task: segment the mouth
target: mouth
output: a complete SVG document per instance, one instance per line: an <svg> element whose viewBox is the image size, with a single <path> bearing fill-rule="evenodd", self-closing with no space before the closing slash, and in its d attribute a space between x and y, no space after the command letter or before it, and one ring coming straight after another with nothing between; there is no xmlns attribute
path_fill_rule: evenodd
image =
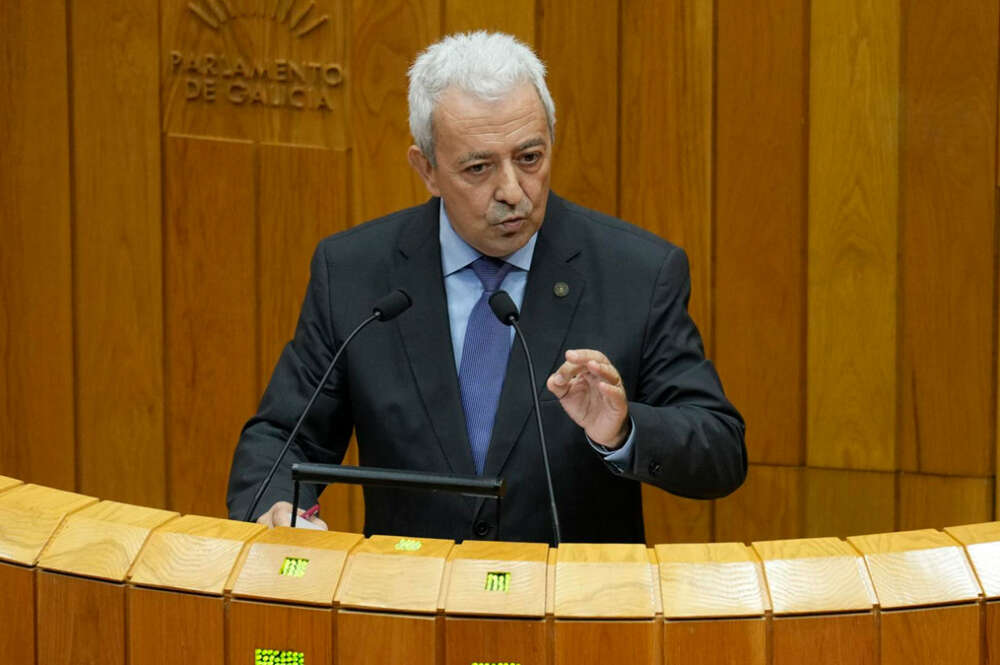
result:
<svg viewBox="0 0 1000 665"><path fill-rule="evenodd" d="M516 232L524 225L525 219L524 217L513 217L502 220L496 224L497 226L507 232Z"/></svg>

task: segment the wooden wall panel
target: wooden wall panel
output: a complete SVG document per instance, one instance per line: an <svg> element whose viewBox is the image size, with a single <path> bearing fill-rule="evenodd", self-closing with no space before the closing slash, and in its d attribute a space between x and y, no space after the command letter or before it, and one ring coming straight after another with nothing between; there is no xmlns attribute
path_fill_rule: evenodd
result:
<svg viewBox="0 0 1000 665"><path fill-rule="evenodd" d="M688 310L701 331L707 350L712 350L712 243L712 99L713 67L713 2L706 0L691 2L652 2L644 0L623 0L620 33L630 37L621 42L620 86L622 115L619 119L619 200L621 216L682 246L689 256L692 291ZM683 541L711 526L711 507L699 509L692 531L674 526L691 514L673 496L653 490L643 490L648 542ZM586 132L567 136L567 142L582 144L578 147L606 163L611 161L600 145L592 146ZM578 100L577 105L601 98L600 89L608 90L596 77L593 93ZM562 63L563 76L577 75L570 63ZM603 176L607 168L590 169L596 176ZM579 49L580 39L575 37L572 48Z"/></svg>
<svg viewBox="0 0 1000 665"><path fill-rule="evenodd" d="M706 542L713 541L713 520L715 505L713 501L689 499L670 494L656 487L644 484L642 488L643 508L646 541L649 546L662 543Z"/></svg>
<svg viewBox="0 0 1000 665"><path fill-rule="evenodd" d="M505 2L484 3L477 0L443 0L444 9L443 20L443 34L480 30L501 31L513 35L526 44L533 46L536 42L536 27L535 0L509 0Z"/></svg>
<svg viewBox="0 0 1000 665"><path fill-rule="evenodd" d="M745 485L729 496L715 501L714 538L716 542L746 542L794 538L801 537L804 505L802 500L804 470L798 467L750 465Z"/></svg>
<svg viewBox="0 0 1000 665"><path fill-rule="evenodd" d="M804 492L805 508L803 537L826 537L831 536L843 538L853 535L892 532L895 528L896 504L896 478L894 473L809 468L804 471Z"/></svg>
<svg viewBox="0 0 1000 665"><path fill-rule="evenodd" d="M971 0L943 4L904 0L903 124L905 131L901 154L901 202L904 230L901 249L902 325L901 469L932 473L973 476L993 474L995 447L995 368L994 302L998 277L995 262L997 83L997 63L1000 35L1000 5L994 0Z"/></svg>
<svg viewBox="0 0 1000 665"><path fill-rule="evenodd" d="M75 225L74 230L74 274L77 429L79 457L78 490L114 500L159 507L166 503L164 423L161 191L158 79L159 59L158 49L159 17L157 4L110 0L99 3L71 2ZM108 474L107 470L121 464L128 459L128 473Z"/></svg>
<svg viewBox="0 0 1000 665"><path fill-rule="evenodd" d="M992 521L994 517L993 504L994 480L990 478L968 478L901 473L899 477L899 494L897 530L907 530L929 528L941 529L952 525Z"/></svg>
<svg viewBox="0 0 1000 665"><path fill-rule="evenodd" d="M349 156L346 152L286 146L263 145L258 148L259 218L257 254L259 306L258 312L259 350L257 395L262 394L284 345L292 338L309 277L310 258L322 238L350 227L349 184ZM361 489L355 486L336 485L323 492L321 514L332 529L360 532L363 527L363 501ZM357 464L357 447L353 442L344 463Z"/></svg>
<svg viewBox="0 0 1000 665"><path fill-rule="evenodd" d="M748 454L752 462L791 465L804 463L804 423L806 188L806 148L808 13L806 0L757 0L741 3L719 3L717 23L716 141L715 300L714 304L715 356L727 393L747 420Z"/></svg>
<svg viewBox="0 0 1000 665"><path fill-rule="evenodd" d="M899 52L900 26L899 6L894 2L819 0L812 4L810 61L807 421L807 461L810 466L879 470L892 470L895 466L896 410L896 346Z"/></svg>
<svg viewBox="0 0 1000 665"><path fill-rule="evenodd" d="M624 0L622 7L622 34L630 37L621 43L621 109L619 136L621 154L619 199L621 216L684 247L691 265L692 291L689 310L711 352L712 178L713 4L710 0L680 1Z"/></svg>
<svg viewBox="0 0 1000 665"><path fill-rule="evenodd" d="M58 3L4 2L0 6L0 90L5 101L0 118L0 147L5 165L0 170L0 219L3 223L0 247L0 380L0 473L67 490L75 489L74 409L70 173L70 154L65 5Z"/></svg>
<svg viewBox="0 0 1000 665"><path fill-rule="evenodd" d="M258 148L258 193L259 219L257 251L259 306L258 312L259 348L259 393L265 388L284 345L292 339L309 278L310 261L319 241L329 235L349 227L348 177L349 159L345 152L285 146L263 145Z"/></svg>
<svg viewBox="0 0 1000 665"><path fill-rule="evenodd" d="M616 214L618 201L618 98L613 92L618 90L619 41L618 36L619 7L617 2L605 1L582 4L573 0L540 0L537 50L547 69L547 82L556 107L556 137L551 189L572 201L608 214Z"/></svg>
<svg viewBox="0 0 1000 665"><path fill-rule="evenodd" d="M352 133L352 197L353 221L357 223L424 201L429 196L421 180L408 165L406 153L411 143L407 113L407 71L419 51L428 46L439 36L441 23L441 2L437 0L397 0L375 3L364 0L354 0L351 16L352 23L351 68L353 84L349 95L350 121Z"/></svg>
<svg viewBox="0 0 1000 665"><path fill-rule="evenodd" d="M168 507L179 512L224 516L226 488L231 455L243 423L253 414L257 403L257 373L255 244L254 149L249 143L168 137L165 146L165 232L167 437L170 452L168 471Z"/></svg>

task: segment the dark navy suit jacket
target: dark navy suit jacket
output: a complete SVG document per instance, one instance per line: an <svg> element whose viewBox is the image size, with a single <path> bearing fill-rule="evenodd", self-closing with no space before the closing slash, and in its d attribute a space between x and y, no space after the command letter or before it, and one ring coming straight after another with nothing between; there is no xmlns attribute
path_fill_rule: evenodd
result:
<svg viewBox="0 0 1000 665"><path fill-rule="evenodd" d="M700 336L687 311L690 283L687 259L682 249L637 227L550 195L529 273L520 320L534 360L564 542L643 542L640 480L685 497L714 498L730 493L744 481L747 467L743 419L725 397L716 371L704 357ZM313 258L310 281L294 338L284 349L255 416L246 424L234 455L228 494L230 515L241 519L259 482L269 468L337 347L354 326L370 314L372 303L394 288L409 292L414 305L392 322L372 324L349 346L282 465L300 461L340 463L353 429L358 436L361 465L474 475L473 461L468 443L450 335L438 237L439 199L395 213L322 240ZM542 542L552 540L546 485L523 352L514 341L483 475L504 477L508 488L503 502L442 494L375 488L365 489L365 532L461 540L475 538ZM546 377L561 363L567 348L593 348L606 354L622 376L636 430L631 467L621 470L605 463L545 386ZM292 493L286 469L280 472L257 508L258 514ZM301 505L313 504L317 491L307 487ZM569 285L568 293L555 293L558 281Z"/></svg>

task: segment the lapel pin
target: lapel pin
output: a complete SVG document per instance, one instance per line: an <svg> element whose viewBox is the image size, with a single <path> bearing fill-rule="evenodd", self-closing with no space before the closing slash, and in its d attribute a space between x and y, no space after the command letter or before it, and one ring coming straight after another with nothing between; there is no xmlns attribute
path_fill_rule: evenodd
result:
<svg viewBox="0 0 1000 665"><path fill-rule="evenodd" d="M554 284L553 288L553 292L557 297L562 298L568 295L569 291L569 287L567 283L560 281Z"/></svg>

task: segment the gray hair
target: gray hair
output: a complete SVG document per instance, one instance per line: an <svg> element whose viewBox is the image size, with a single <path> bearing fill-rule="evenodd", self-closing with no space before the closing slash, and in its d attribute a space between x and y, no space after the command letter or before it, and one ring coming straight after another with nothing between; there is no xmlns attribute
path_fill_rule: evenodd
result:
<svg viewBox="0 0 1000 665"><path fill-rule="evenodd" d="M545 111L550 136L554 141L555 107L545 82L545 66L528 46L508 34L477 31L446 36L420 53L409 70L409 87L408 98L410 131L417 146L433 165L435 164L432 118L433 111L442 93L452 86L486 101L494 101L501 98L519 84L529 81L536 89Z"/></svg>

